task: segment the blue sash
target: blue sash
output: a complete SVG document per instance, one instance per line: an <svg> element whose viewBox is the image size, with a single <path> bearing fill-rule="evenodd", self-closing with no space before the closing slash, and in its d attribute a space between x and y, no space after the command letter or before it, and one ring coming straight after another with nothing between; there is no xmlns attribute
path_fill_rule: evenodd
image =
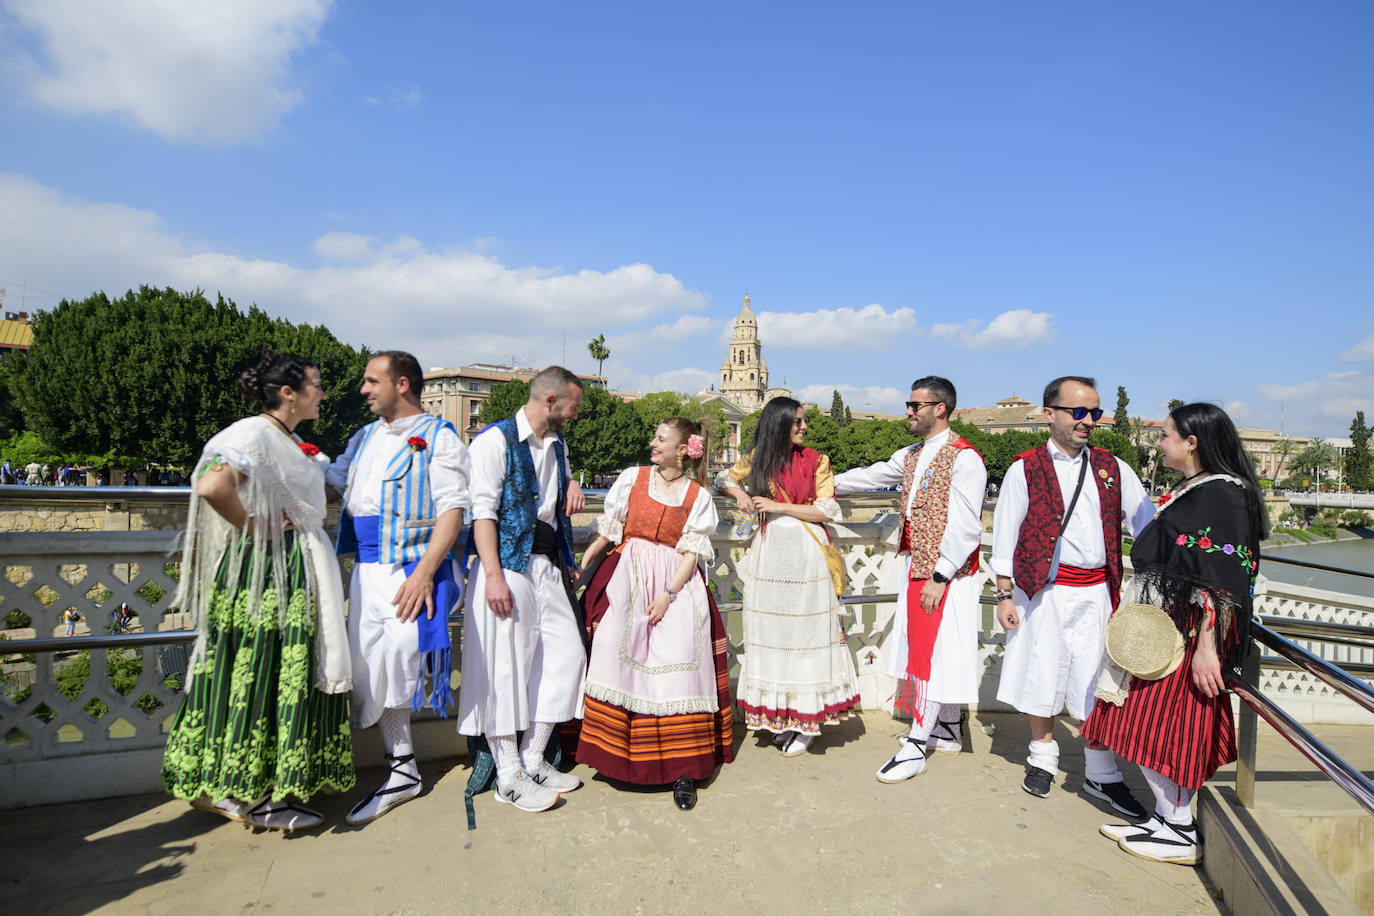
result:
<svg viewBox="0 0 1374 916"><path fill-rule="evenodd" d="M433 601L435 613L432 619L421 613L414 622L418 625L418 651L426 661L419 676L412 706L413 711L419 711L426 702L445 719L452 700L450 681L452 666L452 649L449 628L449 612L456 607L461 596L461 590L453 576L451 562L445 558L434 575ZM380 518L373 516L351 518L357 543L357 562L381 563L379 544ZM424 688L424 676L426 669L431 677L430 695L426 698ZM404 565L403 570L408 578L418 564L417 560Z"/></svg>

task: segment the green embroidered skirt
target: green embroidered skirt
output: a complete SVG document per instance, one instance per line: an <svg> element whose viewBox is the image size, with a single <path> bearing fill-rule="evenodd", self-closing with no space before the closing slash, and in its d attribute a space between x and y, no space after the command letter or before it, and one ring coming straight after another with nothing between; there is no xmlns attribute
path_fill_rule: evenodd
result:
<svg viewBox="0 0 1374 916"><path fill-rule="evenodd" d="M260 608L248 608L251 538L244 538L240 589L231 590L227 581L230 555L221 560L212 595L205 651L190 670L185 698L169 732L163 768L163 783L174 796L190 799L206 795L216 800L229 796L252 802L268 794L276 801L290 794L306 800L319 790L345 791L355 784L347 693L327 694L314 688L315 607L306 587L303 555L293 532L287 532L289 583L274 583L269 568ZM286 601L285 625L279 625L278 604Z"/></svg>

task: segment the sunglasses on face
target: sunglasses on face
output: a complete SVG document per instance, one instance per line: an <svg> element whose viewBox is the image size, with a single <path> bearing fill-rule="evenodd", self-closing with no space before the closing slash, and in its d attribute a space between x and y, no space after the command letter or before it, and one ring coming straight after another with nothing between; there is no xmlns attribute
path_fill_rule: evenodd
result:
<svg viewBox="0 0 1374 916"><path fill-rule="evenodd" d="M914 412L919 412L920 409L925 406L932 406L943 402L936 401L906 401L906 407Z"/></svg>
<svg viewBox="0 0 1374 916"><path fill-rule="evenodd" d="M1050 405L1052 409L1068 412L1075 421L1080 421L1089 415L1094 422L1100 420L1104 413L1103 409L1099 408L1094 408L1090 409L1082 406L1071 407L1058 405Z"/></svg>

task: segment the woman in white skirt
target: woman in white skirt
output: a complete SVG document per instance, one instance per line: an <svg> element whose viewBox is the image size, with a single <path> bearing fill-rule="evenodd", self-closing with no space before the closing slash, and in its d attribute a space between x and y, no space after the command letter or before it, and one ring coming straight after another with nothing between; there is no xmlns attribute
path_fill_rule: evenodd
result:
<svg viewBox="0 0 1374 916"><path fill-rule="evenodd" d="M823 725L834 724L854 714L859 702L853 657L845 641L840 619L841 609L821 546L830 540L824 523L840 521L842 513L834 496L833 476L828 457L802 444L807 425L799 402L782 396L767 402L755 434L755 449L717 477L716 488L734 497L741 510L759 518L759 529L739 568L744 581L743 620L745 651L737 694L748 728L774 733L776 742L789 757L803 754Z"/></svg>

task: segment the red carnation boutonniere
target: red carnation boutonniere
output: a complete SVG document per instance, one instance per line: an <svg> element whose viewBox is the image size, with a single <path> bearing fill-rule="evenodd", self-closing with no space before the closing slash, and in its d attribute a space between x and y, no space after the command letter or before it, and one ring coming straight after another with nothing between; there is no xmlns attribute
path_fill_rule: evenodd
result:
<svg viewBox="0 0 1374 916"><path fill-rule="evenodd" d="M414 453L422 452L427 446L426 440L422 437L416 436L408 437L407 444Z"/></svg>
<svg viewBox="0 0 1374 916"><path fill-rule="evenodd" d="M320 449L314 444L307 442L301 442L299 446L302 452L307 456L312 458L320 454Z"/></svg>
<svg viewBox="0 0 1374 916"><path fill-rule="evenodd" d="M1159 508L1162 508L1173 499L1174 495L1172 492L1167 492L1161 496L1158 503Z"/></svg>

